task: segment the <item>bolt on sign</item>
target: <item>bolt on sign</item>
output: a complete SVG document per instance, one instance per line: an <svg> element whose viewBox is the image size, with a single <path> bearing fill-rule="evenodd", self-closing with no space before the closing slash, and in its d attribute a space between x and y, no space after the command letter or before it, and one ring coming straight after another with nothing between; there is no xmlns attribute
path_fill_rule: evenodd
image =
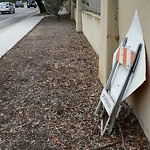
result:
<svg viewBox="0 0 150 150"><path fill-rule="evenodd" d="M101 119L101 136L103 136L106 132L109 134L111 133L115 120L119 113L121 102L124 100L136 90L146 79L146 69L145 50L145 46L143 38L143 35L138 15L136 10L131 26L126 36L119 46L115 52L113 56L113 66L105 87L102 92L100 98L100 100L96 109L95 114L97 115L101 113L102 118ZM104 126L104 122L103 117L104 111L106 111L108 116L108 118Z"/></svg>

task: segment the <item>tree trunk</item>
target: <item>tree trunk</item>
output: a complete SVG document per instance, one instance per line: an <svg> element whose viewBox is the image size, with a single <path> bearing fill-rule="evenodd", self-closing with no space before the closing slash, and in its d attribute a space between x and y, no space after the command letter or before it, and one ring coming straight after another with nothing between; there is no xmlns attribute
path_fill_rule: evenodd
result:
<svg viewBox="0 0 150 150"><path fill-rule="evenodd" d="M46 10L44 5L42 1L43 0L36 0L38 6L40 10L40 13L46 13Z"/></svg>

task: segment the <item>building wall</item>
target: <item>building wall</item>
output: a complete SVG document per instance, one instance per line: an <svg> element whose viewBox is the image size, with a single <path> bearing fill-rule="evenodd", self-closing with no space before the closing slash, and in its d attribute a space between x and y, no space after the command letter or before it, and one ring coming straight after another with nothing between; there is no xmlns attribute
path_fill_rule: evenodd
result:
<svg viewBox="0 0 150 150"><path fill-rule="evenodd" d="M82 29L84 34L88 40L91 45L98 55L99 55L100 51L100 15L97 15L93 13L86 11L82 11L82 23L83 27Z"/></svg>
<svg viewBox="0 0 150 150"><path fill-rule="evenodd" d="M118 26L117 13L117 9L118 5L117 4L117 0L101 0L101 4L100 8L101 12L101 15L97 15L94 13L89 12L85 11L82 11L82 29L84 34L93 48L95 50L99 57L99 77L103 86L106 82L112 67L112 58L114 51L118 46Z"/></svg>
<svg viewBox="0 0 150 150"><path fill-rule="evenodd" d="M141 24L143 32L146 48L147 67L146 82L131 95L127 100L129 104L133 109L145 133L150 141L150 99L149 101L150 93L150 0L101 0L101 16L96 16L89 12L82 11L82 29L84 34L87 38L99 57L99 77L103 85L105 84L111 69L112 63L112 56L118 45L124 38L127 33L132 21L135 11L137 10ZM76 16L76 9L75 8L74 17L77 21Z"/></svg>
<svg viewBox="0 0 150 150"><path fill-rule="evenodd" d="M74 15L73 19L75 19L75 22L77 20L76 15L76 7L74 7Z"/></svg>
<svg viewBox="0 0 150 150"><path fill-rule="evenodd" d="M101 56L99 60L99 77L101 81L102 84L105 85L109 75L112 68L112 62L113 54L116 49L118 46L118 9L118 0L101 0L101 23L100 34L101 32L100 39L100 50L103 52L99 54L101 55Z"/></svg>
<svg viewBox="0 0 150 150"><path fill-rule="evenodd" d="M107 62L107 50L106 52L107 45L106 47L107 42L106 39L102 39L106 37L107 36L103 36L106 34L106 28L104 29L102 29L102 26L105 24L101 22L101 16L91 12L86 11L82 11L82 29L85 36L86 37L93 48L98 55L99 57L99 73L98 75L103 85L104 83L105 85L107 68L106 66Z"/></svg>
<svg viewBox="0 0 150 150"><path fill-rule="evenodd" d="M145 42L146 47L147 59L147 73L146 77L147 77L146 81L133 95L128 98L128 101L131 106L134 110L136 115L140 122L142 127L143 128L146 135L149 139L150 141L150 0L118 0L118 7L119 27L119 35L120 39L119 41L121 42L125 36L131 24L135 11L137 10L142 28Z"/></svg>

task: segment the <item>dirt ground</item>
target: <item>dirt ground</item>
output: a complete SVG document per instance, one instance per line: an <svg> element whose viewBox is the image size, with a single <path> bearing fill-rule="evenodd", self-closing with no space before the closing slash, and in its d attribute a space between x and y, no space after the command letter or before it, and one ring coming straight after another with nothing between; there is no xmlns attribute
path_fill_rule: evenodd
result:
<svg viewBox="0 0 150 150"><path fill-rule="evenodd" d="M0 143L0 149L3 150L57 150L96 150L101 149L116 150L149 150L150 146L137 120L129 108L123 107L123 108L115 125L115 128L111 136L100 137L100 131L97 125L97 121L94 116L94 112L99 100L99 98L102 88L102 86L98 78L98 57L82 33L77 33L75 30L75 22L62 17L59 23L55 18L46 17L26 36L5 55L0 60Z"/></svg>

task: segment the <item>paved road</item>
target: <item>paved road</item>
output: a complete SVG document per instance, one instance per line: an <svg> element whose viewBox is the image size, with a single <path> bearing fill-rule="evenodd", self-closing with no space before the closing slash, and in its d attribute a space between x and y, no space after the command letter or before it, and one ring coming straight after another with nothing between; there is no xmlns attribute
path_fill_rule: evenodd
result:
<svg viewBox="0 0 150 150"><path fill-rule="evenodd" d="M39 13L39 9L37 8L28 8L24 7L26 8L16 8L16 13L12 14L0 14L0 29L4 27L8 27L7 26L16 22L22 19L33 15Z"/></svg>

